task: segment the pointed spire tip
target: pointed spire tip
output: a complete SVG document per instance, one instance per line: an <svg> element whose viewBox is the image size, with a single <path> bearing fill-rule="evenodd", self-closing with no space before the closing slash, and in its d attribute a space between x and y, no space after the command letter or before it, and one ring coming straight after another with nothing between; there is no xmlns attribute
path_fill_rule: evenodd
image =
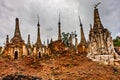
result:
<svg viewBox="0 0 120 80"><path fill-rule="evenodd" d="M39 15L38 18L38 22L37 26L39 27L40 26L39 19Z"/></svg>
<svg viewBox="0 0 120 80"><path fill-rule="evenodd" d="M19 18L17 16L15 20L18 21L19 21Z"/></svg>
<svg viewBox="0 0 120 80"><path fill-rule="evenodd" d="M102 2L97 2L99 3L95 4L94 8L96 9L101 3Z"/></svg>
<svg viewBox="0 0 120 80"><path fill-rule="evenodd" d="M59 22L58 22L60 25L60 11L59 14Z"/></svg>
<svg viewBox="0 0 120 80"><path fill-rule="evenodd" d="M80 16L79 17L80 26L82 27L82 24Z"/></svg>

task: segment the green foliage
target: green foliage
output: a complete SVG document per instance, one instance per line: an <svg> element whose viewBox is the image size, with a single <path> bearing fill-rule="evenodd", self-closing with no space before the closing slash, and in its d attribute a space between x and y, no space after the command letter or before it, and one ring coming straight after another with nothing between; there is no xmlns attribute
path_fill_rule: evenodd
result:
<svg viewBox="0 0 120 80"><path fill-rule="evenodd" d="M76 37L77 37L76 31L69 33L62 32L62 38L63 36L62 40L65 45L65 46L70 47L70 38L73 39Z"/></svg>
<svg viewBox="0 0 120 80"><path fill-rule="evenodd" d="M114 44L114 46L120 46L120 41L115 41Z"/></svg>
<svg viewBox="0 0 120 80"><path fill-rule="evenodd" d="M117 35L116 39L113 40L114 46L120 46L120 37L118 36Z"/></svg>

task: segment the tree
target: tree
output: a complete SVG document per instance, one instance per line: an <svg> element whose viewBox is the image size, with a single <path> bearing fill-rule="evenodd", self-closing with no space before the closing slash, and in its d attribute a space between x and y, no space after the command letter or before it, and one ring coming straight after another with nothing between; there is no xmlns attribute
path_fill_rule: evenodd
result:
<svg viewBox="0 0 120 80"><path fill-rule="evenodd" d="M75 39L73 38L77 37L76 31L69 33L62 32L62 37L63 35L62 41L65 45L66 47L70 47L70 38Z"/></svg>

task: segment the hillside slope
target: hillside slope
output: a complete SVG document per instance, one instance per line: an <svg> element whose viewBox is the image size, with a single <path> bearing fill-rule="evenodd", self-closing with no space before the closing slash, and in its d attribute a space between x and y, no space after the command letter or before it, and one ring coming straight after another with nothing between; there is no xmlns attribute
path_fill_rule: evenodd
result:
<svg viewBox="0 0 120 80"><path fill-rule="evenodd" d="M71 54L68 53L58 56L57 55L48 59L44 59L34 60L34 58L30 57L25 57L21 59L17 60L11 60L7 58L0 58L0 80L6 76L11 75L19 75L32 76L42 78L42 80L75 80L119 80L120 78L120 69L116 67L108 66L101 65L95 62L93 62L85 57L77 54Z"/></svg>

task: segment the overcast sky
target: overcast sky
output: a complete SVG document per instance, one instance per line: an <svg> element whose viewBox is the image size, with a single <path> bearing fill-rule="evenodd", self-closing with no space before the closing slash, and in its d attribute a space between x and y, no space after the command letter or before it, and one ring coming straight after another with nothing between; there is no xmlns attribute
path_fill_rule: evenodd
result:
<svg viewBox="0 0 120 80"><path fill-rule="evenodd" d="M94 5L100 1L101 3L101 5L99 5L99 12L103 26L109 30L112 34L113 39L114 38L118 35L120 35L120 4L119 6L120 0L0 0L0 46L4 46L2 45L4 44L6 39L6 35L9 35L10 39L12 38L14 33L15 27L15 18L18 17L20 22L20 29L23 40L25 40L26 43L27 41L27 37L29 33L31 36L31 42L35 43L37 34L37 17L39 14L40 20L41 32L41 36L42 42L45 41L47 41L47 39L53 38L53 40L56 40L57 38L59 12L60 12L61 18L61 26L62 32L69 32L76 31L78 35L79 41L80 39L80 31L78 15L80 14L83 25L85 36L88 39L89 30L90 26L88 25L93 24L93 15Z"/></svg>

